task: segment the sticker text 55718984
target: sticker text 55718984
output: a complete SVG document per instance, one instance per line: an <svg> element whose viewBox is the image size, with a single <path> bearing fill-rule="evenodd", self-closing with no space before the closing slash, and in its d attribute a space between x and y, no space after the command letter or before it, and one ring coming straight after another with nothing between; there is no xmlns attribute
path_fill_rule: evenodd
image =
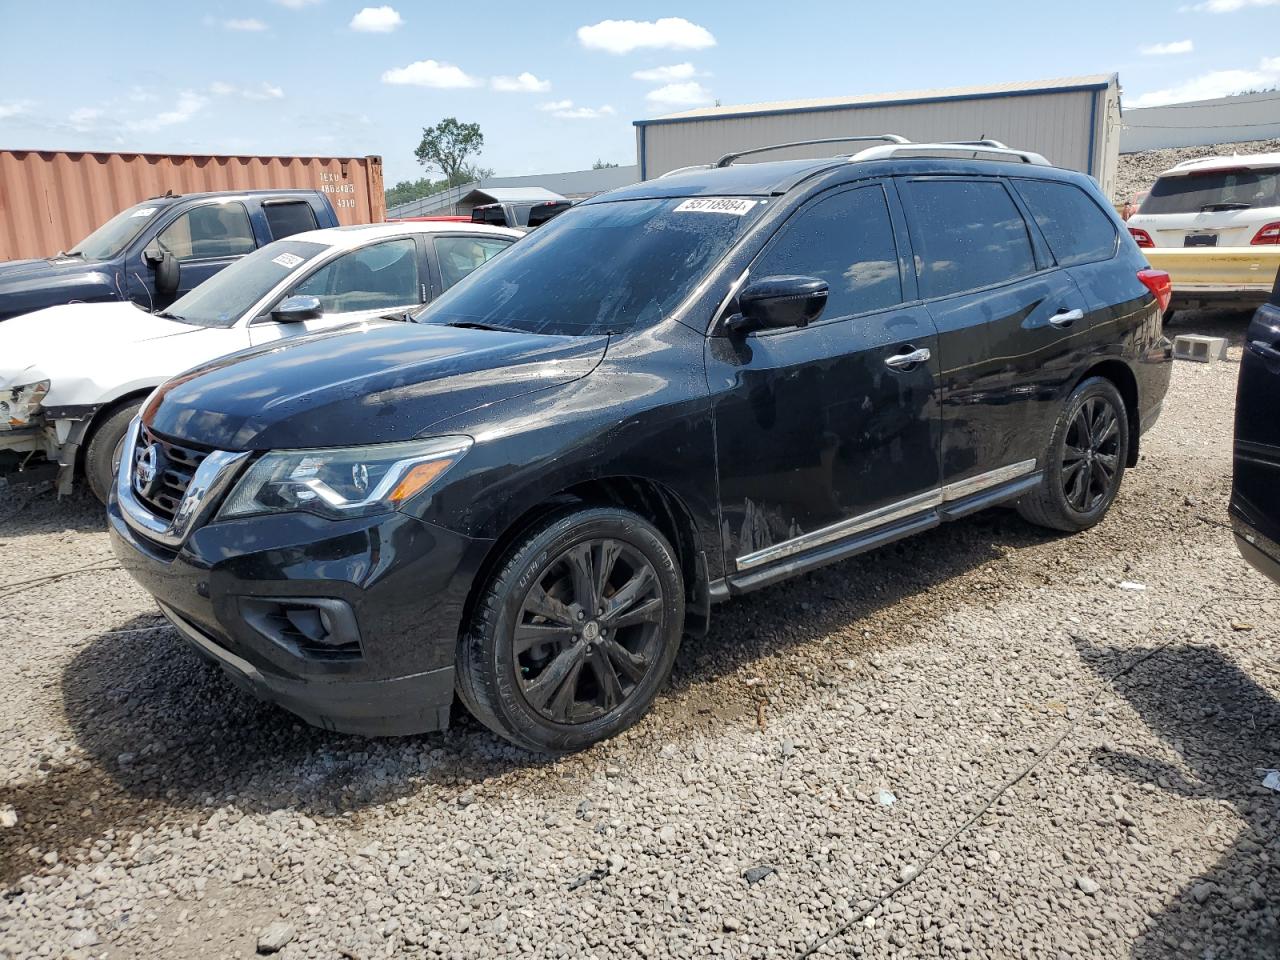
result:
<svg viewBox="0 0 1280 960"><path fill-rule="evenodd" d="M717 213L741 216L749 212L759 201L747 199L717 197L719 198L694 198L685 200L675 207L674 212L686 212Z"/></svg>

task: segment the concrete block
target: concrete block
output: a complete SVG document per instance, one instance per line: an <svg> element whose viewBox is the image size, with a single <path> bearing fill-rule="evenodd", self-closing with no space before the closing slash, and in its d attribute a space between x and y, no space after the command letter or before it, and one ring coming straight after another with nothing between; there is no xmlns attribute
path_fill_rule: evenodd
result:
<svg viewBox="0 0 1280 960"><path fill-rule="evenodd" d="M1212 337L1200 335L1178 335L1174 342L1174 358L1202 362L1210 362L1227 359L1228 341L1224 338Z"/></svg>

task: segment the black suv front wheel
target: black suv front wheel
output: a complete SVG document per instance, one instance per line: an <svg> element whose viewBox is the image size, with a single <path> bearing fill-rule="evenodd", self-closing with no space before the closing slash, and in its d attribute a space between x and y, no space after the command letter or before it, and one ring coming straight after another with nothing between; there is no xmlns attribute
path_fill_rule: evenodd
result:
<svg viewBox="0 0 1280 960"><path fill-rule="evenodd" d="M1018 502L1019 513L1030 522L1053 529L1075 532L1092 527L1102 520L1117 494L1124 474L1130 441L1128 416L1123 398L1111 380L1093 376L1081 383L1069 397L1053 432L1043 465L1044 480L1035 491Z"/></svg>
<svg viewBox="0 0 1280 960"><path fill-rule="evenodd" d="M460 641L456 670L459 695L470 711L495 733L530 751L557 753L578 750L623 731L646 713L671 670L683 629L685 599L680 568L669 542L652 524L634 513L609 506L561 510L536 525L515 544L477 602L472 628Z"/></svg>

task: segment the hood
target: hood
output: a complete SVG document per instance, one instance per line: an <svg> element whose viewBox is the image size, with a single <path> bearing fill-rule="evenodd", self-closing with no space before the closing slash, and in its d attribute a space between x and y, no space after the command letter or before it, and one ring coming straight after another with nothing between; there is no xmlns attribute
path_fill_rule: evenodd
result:
<svg viewBox="0 0 1280 960"><path fill-rule="evenodd" d="M120 299L115 273L110 264L90 262L75 256L32 260L0 261L0 321L50 306L78 301L88 302Z"/></svg>
<svg viewBox="0 0 1280 960"><path fill-rule="evenodd" d="M162 385L143 414L149 427L174 439L230 451L344 446L408 440L428 433L433 424L487 405L576 380L590 372L604 356L608 337L556 337L394 322L375 322L307 336L241 352L195 369Z"/></svg>
<svg viewBox="0 0 1280 960"><path fill-rule="evenodd" d="M131 366L137 355L133 349L146 342L208 332L203 328L159 318L126 301L94 304L66 304L19 316L0 324L0 388L16 386L49 378L53 386L44 401L46 407L102 402L102 396L79 389L86 382L94 382L105 388L116 367ZM161 367L153 383L212 354L193 357L188 364L174 363Z"/></svg>

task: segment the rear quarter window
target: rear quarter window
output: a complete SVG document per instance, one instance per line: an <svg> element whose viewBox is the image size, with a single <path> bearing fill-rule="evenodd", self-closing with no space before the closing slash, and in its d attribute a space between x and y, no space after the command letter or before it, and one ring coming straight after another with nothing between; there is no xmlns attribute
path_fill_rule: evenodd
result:
<svg viewBox="0 0 1280 960"><path fill-rule="evenodd" d="M1072 184L1040 180L1015 180L1014 184L1045 238L1056 261L1061 267L1109 259L1115 254L1119 236L1113 222L1084 191Z"/></svg>
<svg viewBox="0 0 1280 960"><path fill-rule="evenodd" d="M285 202L264 203L263 209L273 239L278 240L302 232L317 229L318 225L314 211L310 204L304 201L289 201Z"/></svg>
<svg viewBox="0 0 1280 960"><path fill-rule="evenodd" d="M1035 273L1036 264L1026 223L1003 183L995 181L932 180L909 180L902 183L922 295L928 300L1010 281Z"/></svg>

